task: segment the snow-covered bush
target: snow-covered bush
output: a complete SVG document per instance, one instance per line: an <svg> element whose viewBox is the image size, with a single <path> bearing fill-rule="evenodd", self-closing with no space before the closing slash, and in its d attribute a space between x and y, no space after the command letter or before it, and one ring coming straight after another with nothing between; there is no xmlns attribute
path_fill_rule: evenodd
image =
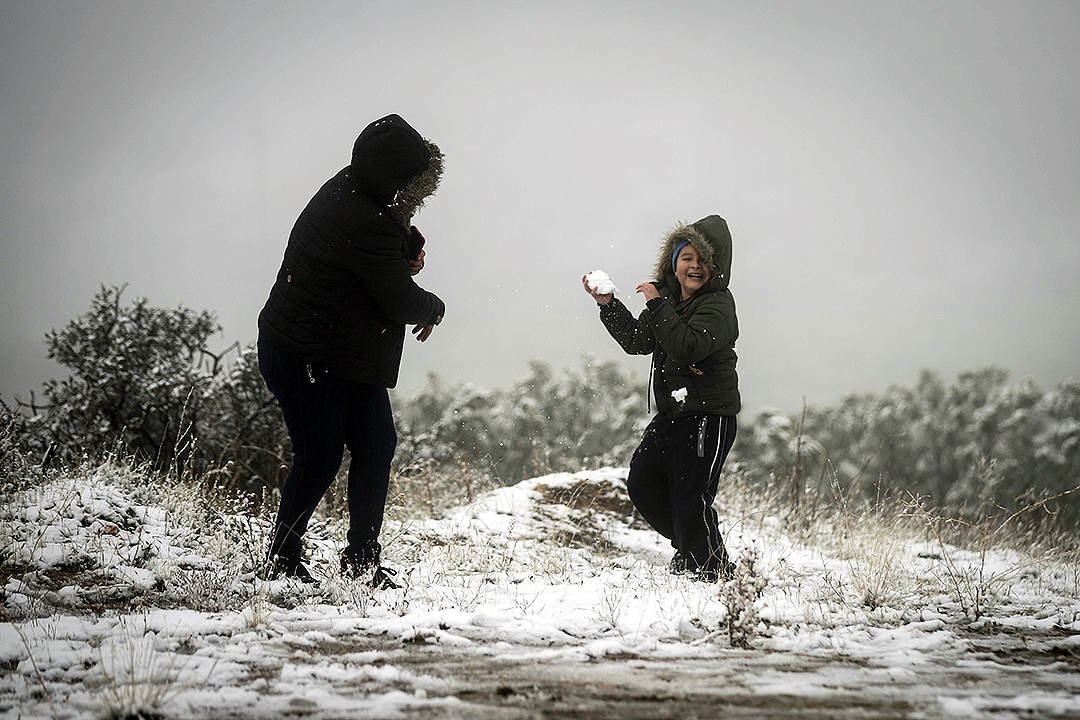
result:
<svg viewBox="0 0 1080 720"><path fill-rule="evenodd" d="M893 386L880 393L850 394L832 406L808 407L795 416L767 409L743 419L727 467L787 502L789 514L808 526L839 489L848 504L876 505L884 497L918 496L934 509L979 520L994 508L1010 511L1080 485L1080 382L1068 381L1045 393L1029 381L1010 388L1006 371L993 367L964 372L949 386L935 372L923 371L914 387ZM69 378L46 382L45 405L20 403L34 414L25 419L6 414L0 428L0 472L19 459L25 468L57 455L71 462L122 450L167 471L210 476L217 485L258 493L276 489L292 456L280 412L260 375L255 347L212 353L207 344L220 329L212 312L150 307L145 299L121 303L122 288L101 288L87 312L45 338L49 356L72 370ZM492 390L466 383L448 384L432 373L420 391L394 397L399 440L394 469L403 492L420 492L431 508L493 484L508 485L549 472L627 464L648 420L647 387L618 364L584 359L580 366L556 371L544 362L534 361L525 377L505 389ZM1080 493L1047 503L1043 517L1066 531L1080 524ZM995 462L992 477L978 472L983 460ZM1029 526L1038 515L1023 516Z"/></svg>
<svg viewBox="0 0 1080 720"><path fill-rule="evenodd" d="M22 420L21 454L77 462L83 457L100 458L114 451L129 453L160 470L183 471L199 475L213 471L218 482L253 492L277 483L279 467L287 462L288 437L278 409L260 375L256 349L251 345L233 355L236 344L217 354L209 349L211 338L221 330L213 313L184 308L168 309L151 307L144 297L122 303L123 288L103 287L93 299L89 311L46 335L48 356L71 370L67 379L46 381L44 402L19 403L32 415ZM0 463L7 462L9 441L0 439Z"/></svg>
<svg viewBox="0 0 1080 720"><path fill-rule="evenodd" d="M803 415L788 416L775 410L762 411L750 422L743 421L731 458L750 479L775 491L786 484L811 495L809 508L832 502L834 485L850 503L875 506L885 497L917 496L941 512L976 522L995 512L1009 513L1080 486L1080 383L1071 380L1046 393L1029 381L1010 388L1006 371L992 367L961 373L950 387L935 373L925 370L914 387L893 386L879 394L851 394L831 406L807 408ZM1070 532L1080 521L1080 492L1046 503L1042 513L1023 513L1019 527L1035 523ZM992 460L995 472L989 475L983 470Z"/></svg>
<svg viewBox="0 0 1080 720"><path fill-rule="evenodd" d="M24 483L29 470L29 453L32 440L26 417L13 410L0 399L0 483L6 488L12 488Z"/></svg>
<svg viewBox="0 0 1080 720"><path fill-rule="evenodd" d="M585 358L580 368L555 373L546 362L532 362L529 374L505 390L488 390L466 383L447 385L436 375L430 374L425 388L395 401L399 435L397 461L399 468L424 463L437 469L466 469L508 485L545 473L627 463L647 422L644 383L634 379L616 363L598 363Z"/></svg>
<svg viewBox="0 0 1080 720"><path fill-rule="evenodd" d="M217 375L204 402L203 425L200 429L200 440L210 468L219 469L228 486L257 493L266 488L277 488L283 475L282 468L290 463L291 443L276 400L267 388L259 370L257 348L252 344L240 350L235 360L228 364L225 371Z"/></svg>
<svg viewBox="0 0 1080 720"><path fill-rule="evenodd" d="M97 454L121 441L126 448L164 468L195 439L213 376L220 370L219 358L207 351L207 342L220 328L212 312L197 312L181 307L171 310L151 307L144 297L125 305L120 301L124 288L103 287L93 299L90 311L46 335L47 356L71 370L69 378L45 382L46 407L40 422L45 437L69 459L77 459L82 453Z"/></svg>
<svg viewBox="0 0 1080 720"><path fill-rule="evenodd" d="M749 648L757 630L759 619L757 604L768 584L768 580L760 571L761 550L755 545L750 543L744 549L739 558L733 577L723 582L721 589L721 596L726 612L725 621L730 647Z"/></svg>

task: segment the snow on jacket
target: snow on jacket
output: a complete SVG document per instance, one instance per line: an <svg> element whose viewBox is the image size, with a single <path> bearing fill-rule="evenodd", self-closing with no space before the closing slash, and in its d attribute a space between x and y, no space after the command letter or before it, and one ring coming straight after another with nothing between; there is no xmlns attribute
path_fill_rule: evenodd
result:
<svg viewBox="0 0 1080 720"><path fill-rule="evenodd" d="M739 334L735 303L728 288L732 255L731 237L726 222L718 215L711 215L691 225L677 225L664 239L658 257L654 284L661 296L650 301L636 319L616 297L600 308L600 317L607 330L628 354L653 354L652 386L658 413L669 418L701 414L735 415L742 409L736 369L737 357L734 347ZM683 300L680 286L671 264L675 249L682 240L687 240L712 267L712 276L708 283L687 300Z"/></svg>
<svg viewBox="0 0 1080 720"><path fill-rule="evenodd" d="M394 388L398 376L406 324L439 324L444 313L444 303L435 295L420 288L412 278L408 259L418 257L424 239L409 223L413 213L434 190L442 170L442 153L397 115L390 115L367 126L357 139L350 164L325 183L305 207L293 227L279 272L259 319L259 335L308 363L316 364L335 375L358 382Z"/></svg>

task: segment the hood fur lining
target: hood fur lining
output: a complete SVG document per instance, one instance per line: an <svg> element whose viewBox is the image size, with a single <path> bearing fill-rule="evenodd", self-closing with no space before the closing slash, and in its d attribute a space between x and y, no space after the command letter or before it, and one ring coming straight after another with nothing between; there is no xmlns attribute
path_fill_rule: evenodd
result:
<svg viewBox="0 0 1080 720"><path fill-rule="evenodd" d="M422 208L427 198L434 194L440 182L444 168L444 156L439 147L429 140L424 139L430 157L427 167L421 172L408 181L406 185L396 193L392 202L389 207L390 212L396 221L404 227L409 227L413 217L418 210Z"/></svg>
<svg viewBox="0 0 1080 720"><path fill-rule="evenodd" d="M672 268L672 262L675 247L684 240L694 247L702 258L711 267L714 277L717 273L713 259L714 251L712 246L705 238L703 234L691 225L680 222L673 227L665 237L660 249L654 271L655 279L668 284L673 283L678 288L678 283Z"/></svg>

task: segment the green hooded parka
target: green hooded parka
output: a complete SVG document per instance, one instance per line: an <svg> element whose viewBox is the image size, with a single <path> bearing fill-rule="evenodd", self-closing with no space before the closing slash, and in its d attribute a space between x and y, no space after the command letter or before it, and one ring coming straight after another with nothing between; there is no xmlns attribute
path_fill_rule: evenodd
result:
<svg viewBox="0 0 1080 720"><path fill-rule="evenodd" d="M661 296L650 301L637 318L616 298L599 307L601 320L610 334L628 354L653 354L652 385L658 413L666 418L706 414L735 415L742 409L736 369L737 357L734 347L739 334L735 303L729 288L732 254L732 242L726 221L718 215L711 215L690 225L678 224L665 238L659 253L654 284ZM674 273L672 261L675 250L683 240L691 244L712 267L712 276L708 283L687 300L682 299L681 287Z"/></svg>

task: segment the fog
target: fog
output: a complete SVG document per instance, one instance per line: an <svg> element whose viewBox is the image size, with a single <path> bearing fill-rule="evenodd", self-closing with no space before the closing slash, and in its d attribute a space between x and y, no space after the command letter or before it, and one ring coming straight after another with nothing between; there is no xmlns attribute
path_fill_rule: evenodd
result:
<svg viewBox="0 0 1080 720"><path fill-rule="evenodd" d="M427 267L416 280L447 302L446 320L424 345L407 338L399 390L418 389L429 372L491 388L524 375L532 358L560 368L590 359L622 361L645 377L648 360L625 357L604 331L579 279L588 270L605 269L635 312L644 304L631 290L650 275L661 238L673 224L717 213L727 218L735 242L731 282L741 326L739 370L745 410L832 402L845 393L913 383L922 367L951 375L992 364L1048 387L1080 373L1080 146L1077 141L1080 4L1070 2L810 3L545 3L543 8L496 2L404 3L4 3L0 8L0 234L5 248L0 280L0 396L9 403L65 370L46 361L44 335L86 310L99 286L129 284L124 297L215 311L223 326L219 347L256 340L256 324L295 218L318 187L347 163L354 138L369 121L396 111L446 153L444 183L415 220L428 239Z"/></svg>

